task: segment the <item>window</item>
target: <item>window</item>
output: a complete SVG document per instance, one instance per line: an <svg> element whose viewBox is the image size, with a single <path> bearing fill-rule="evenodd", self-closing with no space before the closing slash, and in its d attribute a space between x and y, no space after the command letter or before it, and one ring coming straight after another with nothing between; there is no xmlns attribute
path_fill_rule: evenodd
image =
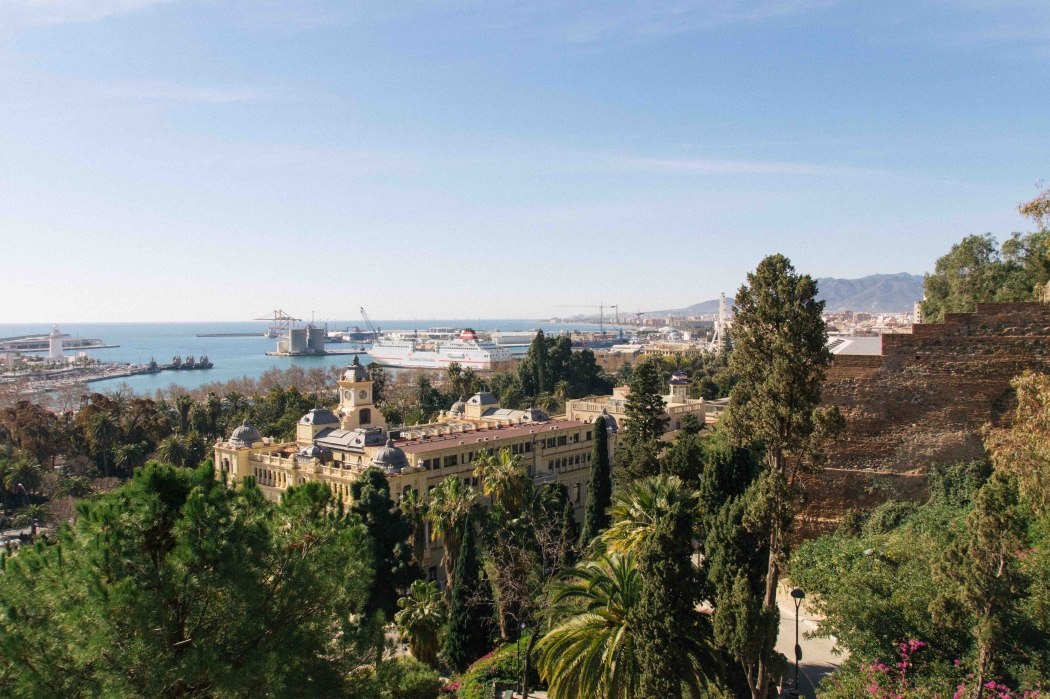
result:
<svg viewBox="0 0 1050 699"><path fill-rule="evenodd" d="M422 461L422 468L428 471L431 467L431 461L428 459Z"/></svg>
<svg viewBox="0 0 1050 699"><path fill-rule="evenodd" d="M550 448L555 446L555 440L552 436L552 438L548 438L546 441L546 448Z"/></svg>
<svg viewBox="0 0 1050 699"><path fill-rule="evenodd" d="M511 454L514 455L518 454L518 448L519 448L517 444L513 444L512 446L511 444Z"/></svg>
<svg viewBox="0 0 1050 699"><path fill-rule="evenodd" d="M529 453L527 452L531 452L531 448L532 446L531 442L526 442L524 445L524 452Z"/></svg>
<svg viewBox="0 0 1050 699"><path fill-rule="evenodd" d="M574 433L573 436L573 440L572 440L574 443L578 443L580 437L579 433Z"/></svg>
<svg viewBox="0 0 1050 699"><path fill-rule="evenodd" d="M362 408L359 412L360 420L360 425L366 425L371 423L370 409L366 408Z"/></svg>
<svg viewBox="0 0 1050 699"><path fill-rule="evenodd" d="M554 469L554 462L553 460L549 460L548 463L548 470L550 471Z"/></svg>
<svg viewBox="0 0 1050 699"><path fill-rule="evenodd" d="M466 464L467 463L472 463L474 460L474 452L469 452L468 455Z"/></svg>
<svg viewBox="0 0 1050 699"><path fill-rule="evenodd" d="M452 455L444 457L443 464L445 468L458 465L458 455Z"/></svg>
<svg viewBox="0 0 1050 699"><path fill-rule="evenodd" d="M581 499L581 483L577 483L575 487L574 502L579 503Z"/></svg>
<svg viewBox="0 0 1050 699"><path fill-rule="evenodd" d="M580 463L580 455L576 455L574 459L574 463L575 465L579 465Z"/></svg>
<svg viewBox="0 0 1050 699"><path fill-rule="evenodd" d="M557 437L557 444L558 446L562 446L567 444L567 436L563 435Z"/></svg>
<svg viewBox="0 0 1050 699"><path fill-rule="evenodd" d="M589 441L593 439L593 435L592 431L587 431L585 437L585 441Z"/></svg>
<svg viewBox="0 0 1050 699"><path fill-rule="evenodd" d="M470 487L471 485L471 478L466 476L463 480L465 486Z"/></svg>
<svg viewBox="0 0 1050 699"><path fill-rule="evenodd" d="M478 487L478 477L474 477L470 480L472 480L471 485L476 488Z"/></svg>

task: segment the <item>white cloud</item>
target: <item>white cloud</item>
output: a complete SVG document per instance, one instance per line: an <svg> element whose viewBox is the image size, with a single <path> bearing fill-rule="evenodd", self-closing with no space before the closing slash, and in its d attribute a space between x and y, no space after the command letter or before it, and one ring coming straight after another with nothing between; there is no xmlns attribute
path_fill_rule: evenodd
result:
<svg viewBox="0 0 1050 699"><path fill-rule="evenodd" d="M101 84L94 91L101 95L125 99L179 103L214 104L267 100L272 99L271 95L253 90L237 88L233 89L191 86L155 81L128 81Z"/></svg>
<svg viewBox="0 0 1050 699"><path fill-rule="evenodd" d="M0 24L11 26L46 26L70 23L97 21L106 17L131 13L169 1L167 0L0 0Z"/></svg>
<svg viewBox="0 0 1050 699"><path fill-rule="evenodd" d="M622 161L628 169L676 174L762 174L818 176L833 176L867 174L874 174L869 170L831 165L753 160L687 159L654 159L636 158Z"/></svg>

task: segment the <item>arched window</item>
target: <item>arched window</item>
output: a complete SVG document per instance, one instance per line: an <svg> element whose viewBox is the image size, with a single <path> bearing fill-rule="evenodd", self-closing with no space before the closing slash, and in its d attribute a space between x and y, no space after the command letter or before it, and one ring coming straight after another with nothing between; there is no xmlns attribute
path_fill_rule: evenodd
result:
<svg viewBox="0 0 1050 699"><path fill-rule="evenodd" d="M370 409L366 408L362 408L359 412L360 416L360 425L366 425L371 423Z"/></svg>

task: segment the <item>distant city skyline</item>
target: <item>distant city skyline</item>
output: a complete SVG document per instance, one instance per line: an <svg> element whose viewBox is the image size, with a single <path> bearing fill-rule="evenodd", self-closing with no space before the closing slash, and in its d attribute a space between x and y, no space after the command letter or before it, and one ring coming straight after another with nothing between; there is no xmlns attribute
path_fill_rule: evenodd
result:
<svg viewBox="0 0 1050 699"><path fill-rule="evenodd" d="M192 0L4 0L0 10L0 323L249 320L276 307L346 319L363 305L373 317L543 318L563 304L619 304L622 313L681 307L733 292L764 255L780 251L813 277L856 278L875 273L923 273L963 235L1030 230L1015 206L1037 195L1036 181L1050 177L1045 83L1050 74L1050 3L1033 1L939 0L872 4L829 0L779 0L584 4L506 1L373 2Z"/></svg>

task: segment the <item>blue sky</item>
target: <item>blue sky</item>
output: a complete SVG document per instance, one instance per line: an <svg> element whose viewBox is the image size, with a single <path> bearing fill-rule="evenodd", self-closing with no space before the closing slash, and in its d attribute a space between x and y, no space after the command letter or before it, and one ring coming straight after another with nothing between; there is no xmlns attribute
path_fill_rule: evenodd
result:
<svg viewBox="0 0 1050 699"><path fill-rule="evenodd" d="M408 2L176 0L0 0L0 322L243 320L280 307L304 317L353 318L362 304L376 318L537 317L572 311L559 304L619 304L622 311L678 307L733 291L763 255L780 251L813 276L855 277L878 272L925 272L963 234L1028 230L1015 205L1036 195L1036 181L1049 177L1050 4L1044 0L841 1L799 0L567 3L513 0Z"/></svg>

